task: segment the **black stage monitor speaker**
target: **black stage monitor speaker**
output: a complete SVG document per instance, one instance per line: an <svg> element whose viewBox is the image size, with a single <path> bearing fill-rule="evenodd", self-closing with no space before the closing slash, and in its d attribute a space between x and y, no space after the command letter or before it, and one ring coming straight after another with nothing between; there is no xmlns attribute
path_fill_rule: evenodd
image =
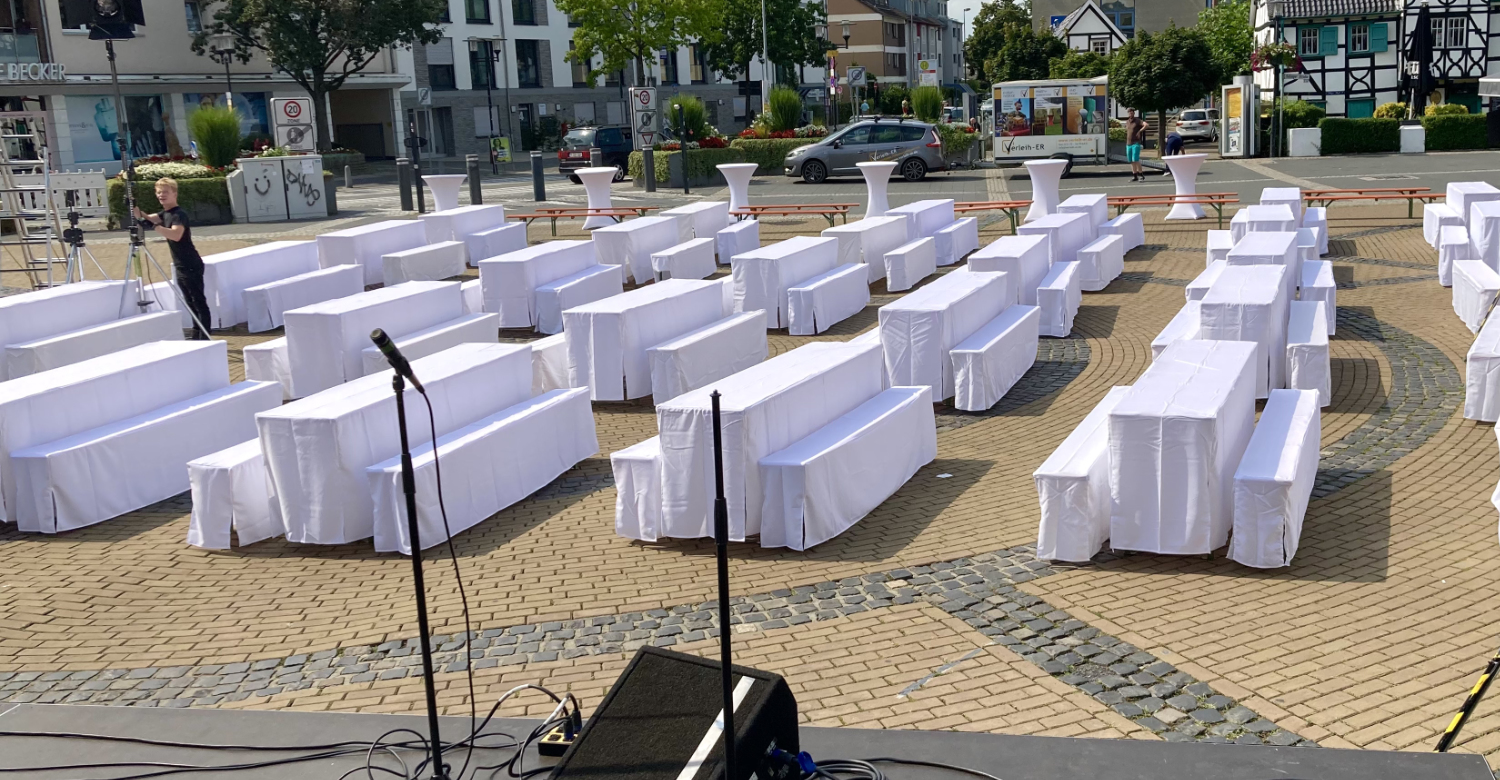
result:
<svg viewBox="0 0 1500 780"><path fill-rule="evenodd" d="M623 780L748 780L753 775L760 780L784 780L792 774L788 764L766 760L774 748L794 755L799 751L796 700L781 676L733 664L735 705L736 765L726 776L723 763L720 715L723 703L721 666L715 661L646 646L634 657L556 767L553 780L619 778Z"/></svg>
<svg viewBox="0 0 1500 780"><path fill-rule="evenodd" d="M145 26L142 0L93 0L93 9L90 31L90 39L97 40L134 38L133 26Z"/></svg>

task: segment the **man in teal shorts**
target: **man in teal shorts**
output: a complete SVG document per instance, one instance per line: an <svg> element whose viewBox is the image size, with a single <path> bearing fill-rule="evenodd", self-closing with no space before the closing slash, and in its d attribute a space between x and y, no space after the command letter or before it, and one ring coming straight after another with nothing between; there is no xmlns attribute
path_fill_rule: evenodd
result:
<svg viewBox="0 0 1500 780"><path fill-rule="evenodd" d="M1146 125L1142 119L1137 115L1135 109L1129 108L1127 114L1127 118L1125 124L1127 161L1132 165L1132 182L1145 179L1140 161L1143 145L1143 138Z"/></svg>

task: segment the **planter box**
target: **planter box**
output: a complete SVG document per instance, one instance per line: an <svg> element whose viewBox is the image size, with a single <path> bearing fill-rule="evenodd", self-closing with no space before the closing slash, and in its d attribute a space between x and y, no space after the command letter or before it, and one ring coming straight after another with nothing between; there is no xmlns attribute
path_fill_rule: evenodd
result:
<svg viewBox="0 0 1500 780"><path fill-rule="evenodd" d="M1315 157L1321 155L1321 130L1317 128L1296 128L1288 130L1289 140L1289 152L1291 157Z"/></svg>
<svg viewBox="0 0 1500 780"><path fill-rule="evenodd" d="M1420 125L1402 126L1400 130L1400 154L1418 154L1425 153L1426 147L1426 129Z"/></svg>

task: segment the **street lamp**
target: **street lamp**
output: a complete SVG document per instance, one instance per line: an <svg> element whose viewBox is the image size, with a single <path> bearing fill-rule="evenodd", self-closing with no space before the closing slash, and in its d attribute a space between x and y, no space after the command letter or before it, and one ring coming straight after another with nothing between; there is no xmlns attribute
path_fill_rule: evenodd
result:
<svg viewBox="0 0 1500 780"><path fill-rule="evenodd" d="M225 32L210 36L210 58L224 66L226 78L226 105L232 109L232 81L230 66L236 48L234 34Z"/></svg>
<svg viewBox="0 0 1500 780"><path fill-rule="evenodd" d="M1272 120L1273 131L1271 148L1270 152L1272 157L1276 157L1281 150L1282 144L1282 137L1281 95L1283 87L1284 70L1279 58L1275 68L1275 84L1273 92L1274 110ZM1283 21L1286 10L1285 0L1270 0L1267 4L1267 11L1275 22L1275 41L1278 45L1282 43Z"/></svg>
<svg viewBox="0 0 1500 780"><path fill-rule="evenodd" d="M489 156L493 174L498 174L498 159L493 141L496 135L496 114L492 99L492 90L495 73L494 65L497 61L503 63L503 50L496 50L494 39L471 38L468 39L471 61L477 63L482 59L484 63L485 84L487 112ZM502 99L509 106L508 94ZM484 44L488 44L488 54L484 53ZM504 88L508 92L508 81Z"/></svg>

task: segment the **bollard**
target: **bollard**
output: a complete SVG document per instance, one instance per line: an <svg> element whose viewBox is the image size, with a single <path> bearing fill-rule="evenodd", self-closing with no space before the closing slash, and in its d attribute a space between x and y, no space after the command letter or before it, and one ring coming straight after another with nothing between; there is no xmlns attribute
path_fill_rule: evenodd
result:
<svg viewBox="0 0 1500 780"><path fill-rule="evenodd" d="M649 146L642 150L643 164L644 186L646 192L656 192L656 181L654 167L654 150Z"/></svg>
<svg viewBox="0 0 1500 780"><path fill-rule="evenodd" d="M412 170L409 158L399 157L396 161L401 211L414 211L412 191Z"/></svg>
<svg viewBox="0 0 1500 780"><path fill-rule="evenodd" d="M534 200L537 201L546 201L546 195L542 153L533 150L530 154Z"/></svg>
<svg viewBox="0 0 1500 780"><path fill-rule="evenodd" d="M589 150L590 157L589 158L591 167L603 167L605 164L603 158L602 150L598 147L591 147Z"/></svg>
<svg viewBox="0 0 1500 780"><path fill-rule="evenodd" d="M344 168L344 188L353 188L352 166L347 164Z"/></svg>
<svg viewBox="0 0 1500 780"><path fill-rule="evenodd" d="M481 183L478 154L468 154L465 159L470 193L471 205L482 205Z"/></svg>

